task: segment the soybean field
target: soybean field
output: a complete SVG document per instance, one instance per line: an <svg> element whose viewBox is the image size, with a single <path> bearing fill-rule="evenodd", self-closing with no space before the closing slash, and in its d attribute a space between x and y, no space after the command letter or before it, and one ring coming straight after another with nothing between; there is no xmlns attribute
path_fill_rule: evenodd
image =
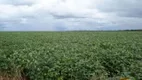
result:
<svg viewBox="0 0 142 80"><path fill-rule="evenodd" d="M0 32L0 80L8 79L11 80L120 80L120 78L128 78L131 80L142 80L142 31L69 31L67 32Z"/></svg>

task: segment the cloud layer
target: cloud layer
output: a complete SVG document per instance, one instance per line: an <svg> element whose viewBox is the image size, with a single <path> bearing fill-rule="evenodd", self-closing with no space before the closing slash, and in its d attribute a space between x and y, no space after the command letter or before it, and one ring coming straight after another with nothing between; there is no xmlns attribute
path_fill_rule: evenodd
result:
<svg viewBox="0 0 142 80"><path fill-rule="evenodd" d="M30 30L28 31L37 30L35 31L44 30L50 31L69 30L107 30L128 29L142 29L142 8L141 10L142 1L140 0L0 0L0 30L3 30L8 31L6 30L14 31L21 30L19 31Z"/></svg>

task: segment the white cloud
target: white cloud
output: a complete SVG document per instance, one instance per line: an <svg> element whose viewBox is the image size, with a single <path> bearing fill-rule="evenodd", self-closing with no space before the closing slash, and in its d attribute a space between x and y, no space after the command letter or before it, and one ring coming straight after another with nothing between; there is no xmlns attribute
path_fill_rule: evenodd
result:
<svg viewBox="0 0 142 80"><path fill-rule="evenodd" d="M129 29L140 28L141 28L142 23L139 23L142 21L141 17L140 19L135 18L139 16L138 14L142 12L137 13L139 12L131 12L135 9L140 10L140 5L142 2L138 2L139 0L134 1L132 0L115 0L117 1L111 0L0 0L0 23L2 27L6 27L5 30L88 30L107 29L105 28L112 29L127 29L121 26L128 26ZM124 6L127 5L127 8ZM129 18L132 17L133 15L133 18Z"/></svg>

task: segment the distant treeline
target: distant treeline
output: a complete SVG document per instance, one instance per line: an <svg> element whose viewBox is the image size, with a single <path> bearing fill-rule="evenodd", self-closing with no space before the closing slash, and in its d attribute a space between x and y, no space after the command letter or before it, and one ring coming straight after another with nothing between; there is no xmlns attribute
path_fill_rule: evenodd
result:
<svg viewBox="0 0 142 80"><path fill-rule="evenodd" d="M67 31L72 32L87 32L85 31L89 32L87 31L91 32L89 31L93 32L96 31L94 32L98 31L96 32L100 31L98 32L103 31L142 31L142 29L129 29L125 30L67 30ZM65 32L66 32L66 31L65 31Z"/></svg>
<svg viewBox="0 0 142 80"><path fill-rule="evenodd" d="M121 30L124 31L142 31L142 29L137 29L135 30Z"/></svg>

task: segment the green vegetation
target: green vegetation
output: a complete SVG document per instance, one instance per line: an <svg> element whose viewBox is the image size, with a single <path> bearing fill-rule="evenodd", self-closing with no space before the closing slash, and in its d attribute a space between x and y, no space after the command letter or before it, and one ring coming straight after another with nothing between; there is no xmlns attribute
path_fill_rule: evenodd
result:
<svg viewBox="0 0 142 80"><path fill-rule="evenodd" d="M5 75L14 76L26 76L31 80L92 80L108 80L112 78L123 77L127 77L132 79L133 80L142 80L142 31L132 31L100 32L87 32L83 31L85 32L0 32L0 76L7 76Z"/></svg>

